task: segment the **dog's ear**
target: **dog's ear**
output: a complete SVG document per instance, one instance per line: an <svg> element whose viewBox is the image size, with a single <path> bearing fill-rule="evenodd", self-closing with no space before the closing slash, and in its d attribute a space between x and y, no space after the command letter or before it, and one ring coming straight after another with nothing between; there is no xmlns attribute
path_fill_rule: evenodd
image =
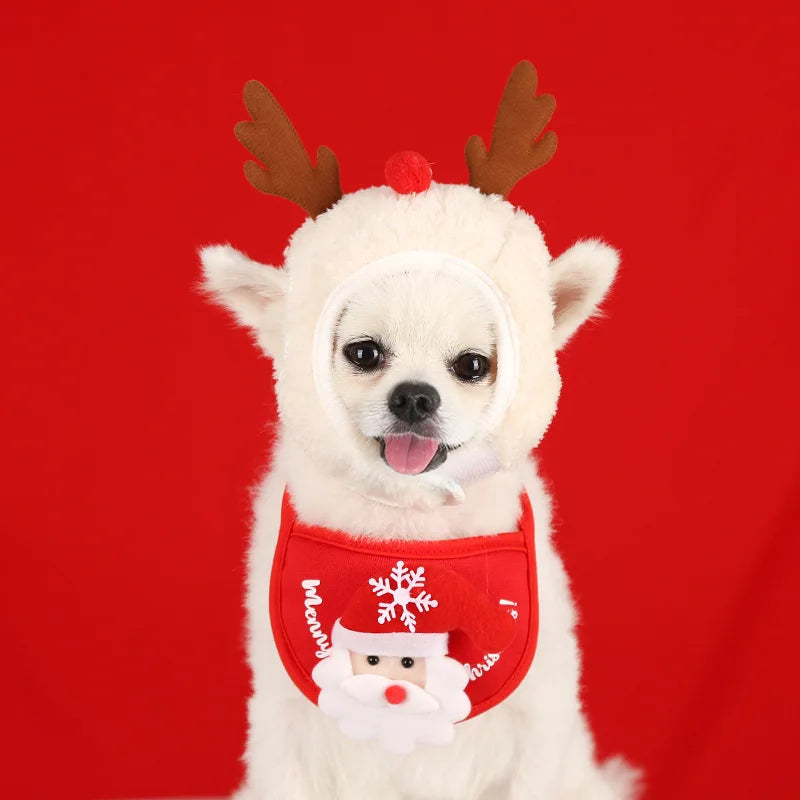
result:
<svg viewBox="0 0 800 800"><path fill-rule="evenodd" d="M284 270L250 260L247 256L228 245L216 245L203 248L199 253L204 272L202 288L220 304L232 311L239 323L252 329L261 347L274 359L282 352L284 303L288 280Z"/></svg>
<svg viewBox="0 0 800 800"><path fill-rule="evenodd" d="M610 287L616 274L619 262L619 252L597 240L585 240L577 243L551 262L550 267L551 294L554 302L554 333L556 349L561 349L583 323L594 314Z"/></svg>

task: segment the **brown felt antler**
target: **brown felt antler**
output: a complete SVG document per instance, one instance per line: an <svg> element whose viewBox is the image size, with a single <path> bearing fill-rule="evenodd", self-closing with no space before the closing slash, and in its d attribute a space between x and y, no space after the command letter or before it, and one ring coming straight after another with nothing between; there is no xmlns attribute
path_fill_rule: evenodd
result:
<svg viewBox="0 0 800 800"><path fill-rule="evenodd" d="M292 123L273 95L259 82L251 80L244 86L244 101L253 122L239 122L235 127L235 135L248 151L266 165L268 170L252 161L246 162L244 168L246 177L254 187L263 192L288 199L306 210L313 220L341 199L338 162L335 155L329 148L322 146L317 149L317 166L313 165Z"/></svg>
<svg viewBox="0 0 800 800"><path fill-rule="evenodd" d="M557 138L555 132L549 131L537 141L553 114L556 103L551 95L536 96L538 78L534 67L528 60L517 63L508 80L499 105L489 152L480 136L471 136L466 145L465 153L470 175L470 184L485 194L499 194L505 198L520 179L548 162L556 150Z"/></svg>

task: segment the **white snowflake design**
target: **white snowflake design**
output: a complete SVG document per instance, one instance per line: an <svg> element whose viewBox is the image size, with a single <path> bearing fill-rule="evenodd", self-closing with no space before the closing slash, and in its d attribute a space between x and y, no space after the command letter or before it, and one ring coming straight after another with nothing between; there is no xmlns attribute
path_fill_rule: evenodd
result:
<svg viewBox="0 0 800 800"><path fill-rule="evenodd" d="M391 577L396 582L396 586L392 586L389 578L370 578L369 583L373 588L373 592L379 597L391 594L392 602L379 602L378 613L378 623L382 624L391 619L395 619L397 605L402 608L400 620L413 634L416 629L416 615L409 607L412 603L417 612L425 612L438 606L438 601L432 598L431 594L421 589L416 596L412 596L411 590L425 585L424 567L419 567L415 570L409 570L401 560L391 569Z"/></svg>

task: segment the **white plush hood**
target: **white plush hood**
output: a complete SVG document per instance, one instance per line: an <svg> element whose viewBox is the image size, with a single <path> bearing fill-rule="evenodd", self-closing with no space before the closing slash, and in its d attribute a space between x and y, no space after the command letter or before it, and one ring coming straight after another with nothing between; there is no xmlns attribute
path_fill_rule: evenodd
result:
<svg viewBox="0 0 800 800"><path fill-rule="evenodd" d="M551 258L539 229L532 217L497 196L487 196L471 186L433 184L421 194L401 195L384 186L347 194L330 210L296 230L284 255L288 280L284 325L284 350L276 371L279 414L291 435L310 452L330 460L330 450L321 453L317 443L330 438L332 429L339 431L348 469L375 470L375 456L345 428L349 423L333 390L331 379L331 337L338 315L350 295L363 283L393 271L436 270L458 275L478 286L494 314L498 341L498 367L495 397L486 414L484 429L491 431L489 441L502 466L511 466L537 445L553 417L560 389L549 268ZM446 302L446 298L431 298L431 302Z"/></svg>

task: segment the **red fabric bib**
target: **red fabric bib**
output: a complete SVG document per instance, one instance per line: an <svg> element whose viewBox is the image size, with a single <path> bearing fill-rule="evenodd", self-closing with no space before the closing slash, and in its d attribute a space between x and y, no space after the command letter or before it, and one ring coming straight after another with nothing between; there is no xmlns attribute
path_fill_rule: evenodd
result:
<svg viewBox="0 0 800 800"><path fill-rule="evenodd" d="M480 652L462 631L450 631L448 655L464 665L470 678L466 691L473 707L468 719L499 704L520 684L533 660L538 634L538 602L533 515L527 494L521 494L522 512L517 532L433 542L355 538L341 532L304 524L298 520L287 491L283 497L281 526L270 582L270 612L272 631L283 665L299 690L316 705L319 691L311 677L312 669L331 647L331 631L354 594L371 578L389 574L399 559L428 568L443 568L458 573L511 615L516 628L512 642L499 654Z"/></svg>

